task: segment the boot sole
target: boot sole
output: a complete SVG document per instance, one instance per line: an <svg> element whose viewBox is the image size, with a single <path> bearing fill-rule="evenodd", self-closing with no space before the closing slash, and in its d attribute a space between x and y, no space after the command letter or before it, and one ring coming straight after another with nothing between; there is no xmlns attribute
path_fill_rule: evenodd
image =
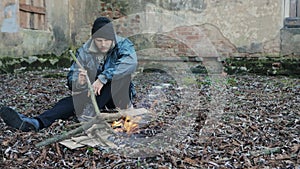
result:
<svg viewBox="0 0 300 169"><path fill-rule="evenodd" d="M7 125L16 129L23 130L21 131L27 132L33 130L35 130L35 127L31 124L21 119L21 118L17 112L11 108L7 107L2 107L0 110L0 115L3 120Z"/></svg>

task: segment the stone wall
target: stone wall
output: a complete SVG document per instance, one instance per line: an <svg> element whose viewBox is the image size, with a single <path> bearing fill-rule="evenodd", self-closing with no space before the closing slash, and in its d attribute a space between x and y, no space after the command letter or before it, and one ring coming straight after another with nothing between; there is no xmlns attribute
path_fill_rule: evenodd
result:
<svg viewBox="0 0 300 169"><path fill-rule="evenodd" d="M1 29L0 36L0 56L23 56L54 53L56 55L60 55L71 46L79 46L87 40L90 35L90 30L93 20L100 15L107 16L114 20L116 31L121 35L131 38L134 42L138 51L146 55L154 54L145 52L152 48L158 48L167 51L175 52L176 56L194 55L202 57L212 56L221 57L238 56L261 55L274 55L276 56L280 54L280 32L283 22L283 4L281 0L254 0L250 1L238 0L228 0L224 1L218 0L101 0L46 0L46 20L47 24L45 30L39 30L21 29L18 24L19 23L18 12L18 4L19 0L2 0L0 3L0 25Z"/></svg>
<svg viewBox="0 0 300 169"><path fill-rule="evenodd" d="M118 33L124 36L132 37L140 51L146 48L164 48L167 50L173 50L177 51L178 56L187 55L209 56L216 55L224 57L233 56L266 55L273 55L278 56L280 52L280 31L283 22L282 9L282 2L279 0L269 1L271 0L255 0L251 1L233 0L224 1L214 0L201 0L197 1L189 0L167 0L133 1L129 1L129 7L127 17L123 18L115 19L115 23Z"/></svg>
<svg viewBox="0 0 300 169"><path fill-rule="evenodd" d="M300 54L300 28L284 28L282 29L281 30L281 44L282 42L281 49L281 55L286 56L290 55L299 56Z"/></svg>

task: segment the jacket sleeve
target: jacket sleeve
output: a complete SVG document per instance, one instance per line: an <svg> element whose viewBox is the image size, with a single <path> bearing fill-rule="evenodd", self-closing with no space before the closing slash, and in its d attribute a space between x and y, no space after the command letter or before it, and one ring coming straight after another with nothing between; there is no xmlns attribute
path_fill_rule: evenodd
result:
<svg viewBox="0 0 300 169"><path fill-rule="evenodd" d="M87 84L81 85L78 82L79 71L79 67L77 63L74 61L72 61L72 64L69 71L67 75L67 85L70 90L78 92L79 91L83 91L81 90L87 89ZM76 57L81 64L84 65L84 59L83 55L80 54L80 50L82 49L78 49L76 53Z"/></svg>
<svg viewBox="0 0 300 169"><path fill-rule="evenodd" d="M113 66L106 67L106 65L104 65L104 70L98 75L98 79L104 84L108 83L107 82L112 80L112 78L117 79L118 79L127 75L134 73L137 67L138 61L137 63L137 58L133 43L128 39L124 39L123 41L118 43L118 50L116 51L117 59Z"/></svg>

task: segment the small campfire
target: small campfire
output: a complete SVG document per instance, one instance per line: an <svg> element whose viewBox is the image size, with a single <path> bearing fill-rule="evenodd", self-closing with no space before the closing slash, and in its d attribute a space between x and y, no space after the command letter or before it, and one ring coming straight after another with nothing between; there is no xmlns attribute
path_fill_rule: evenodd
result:
<svg viewBox="0 0 300 169"><path fill-rule="evenodd" d="M85 125L90 124L88 125L92 125L86 129L86 135L71 138L60 142L62 144L72 149L83 146L87 145L92 147L97 146L102 146L106 147L117 148L117 145L124 144L124 140L127 140L123 136L127 135L131 136L134 134L143 135L144 130L148 125L148 120L153 117L153 113L144 108L139 108L137 109L132 109L120 110L115 113L101 113L101 118L94 118L88 123L84 123ZM115 137L111 130L112 130L116 133L122 137Z"/></svg>
<svg viewBox="0 0 300 169"><path fill-rule="evenodd" d="M123 133L127 133L128 135L136 133L140 132L139 131L139 122L141 119L141 117L136 117L128 116L129 115L121 117L119 120L113 122L111 125L115 132Z"/></svg>

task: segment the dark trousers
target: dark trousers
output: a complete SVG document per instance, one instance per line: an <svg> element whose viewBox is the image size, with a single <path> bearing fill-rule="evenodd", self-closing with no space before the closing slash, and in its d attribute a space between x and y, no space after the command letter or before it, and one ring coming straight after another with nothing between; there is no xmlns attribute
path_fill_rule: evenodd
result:
<svg viewBox="0 0 300 169"><path fill-rule="evenodd" d="M82 92L82 93L64 98L55 104L54 107L44 112L35 118L41 123L40 128L46 128L50 126L55 120L60 119L65 120L75 115L80 115L88 103L92 103L90 98L87 92ZM114 80L104 85L101 91L100 95L96 95L96 99L99 109L104 109L105 107L109 108L113 108L117 107L122 109L127 108L130 102L129 91L129 85L131 80L130 76L122 79Z"/></svg>

